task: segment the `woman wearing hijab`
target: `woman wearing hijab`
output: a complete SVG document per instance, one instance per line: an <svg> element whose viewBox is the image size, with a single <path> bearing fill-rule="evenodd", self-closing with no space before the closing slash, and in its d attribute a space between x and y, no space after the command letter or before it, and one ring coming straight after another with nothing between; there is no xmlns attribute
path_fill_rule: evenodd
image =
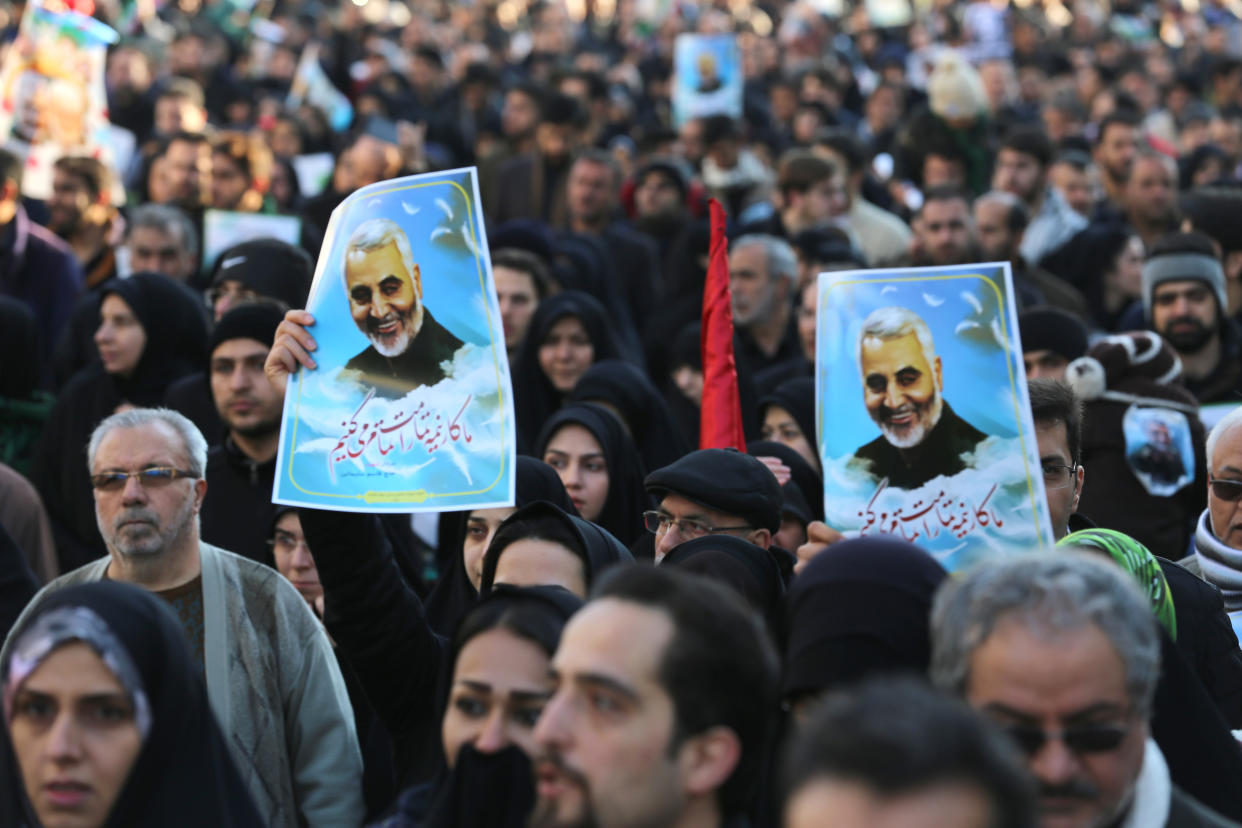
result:
<svg viewBox="0 0 1242 828"><path fill-rule="evenodd" d="M576 514L576 510L555 470L536 458L518 455L515 470L515 506L441 514L441 541L448 549L440 576L426 601L427 618L435 632L446 637L453 635L461 619L478 600L483 556L499 525L518 509L538 500L550 501L569 514Z"/></svg>
<svg viewBox="0 0 1242 828"><path fill-rule="evenodd" d="M498 584L521 586L550 585L560 586L584 599L596 579L608 568L616 564L633 561L633 556L616 538L598 525L570 515L551 503L538 501L517 511L500 525L484 557L480 593L486 595Z"/></svg>
<svg viewBox="0 0 1242 828"><path fill-rule="evenodd" d="M782 695L798 709L826 692L875 674L898 672L925 674L930 660L929 614L935 591L948 573L920 547L891 537L879 536L841 541L813 559L795 580L786 597Z"/></svg>
<svg viewBox="0 0 1242 828"><path fill-rule="evenodd" d="M548 417L562 405L580 378L594 362L619 356L607 313L602 305L591 296L577 291L567 291L542 301L533 316L513 369L514 404L520 444L528 445L539 433Z"/></svg>
<svg viewBox="0 0 1242 828"><path fill-rule="evenodd" d="M64 589L48 596L15 634L8 659L0 668L5 725L0 761L3 786L0 823L17 828L39 828L68 821L86 828L144 826L258 827L262 824L230 755L208 703L205 685L190 653L181 625L158 597L131 585L106 581ZM64 736L65 730L90 728L90 738ZM69 738L79 739L79 749L71 752L60 747Z"/></svg>
<svg viewBox="0 0 1242 828"><path fill-rule="evenodd" d="M137 273L127 279L112 279L101 288L101 322L94 337L102 361L79 371L62 390L37 448L30 476L42 497L56 536L61 572L68 572L107 553L98 532L84 448L96 424L122 407L160 406L169 383L199 369L206 360L208 325L204 303L189 288L158 273Z"/></svg>
<svg viewBox="0 0 1242 828"><path fill-rule="evenodd" d="M674 566L718 580L736 591L747 603L767 620L770 632L774 635L778 628L785 589L780 569L768 551L736 536L721 534L702 536L680 544L661 560L660 566Z"/></svg>
<svg viewBox="0 0 1242 828"><path fill-rule="evenodd" d="M690 451L690 443L684 438L663 397L644 372L632 364L618 359L596 361L580 379L568 399L573 402L587 402L603 406L619 417L638 448L644 469L654 470L669 465Z"/></svg>
<svg viewBox="0 0 1242 828"><path fill-rule="evenodd" d="M468 613L452 639L438 705L444 769L433 782L408 789L399 799L395 815L382 823L382 828L407 828L435 826L522 827L535 801L530 758L535 752L532 728L553 689L548 671L564 625L583 602L557 586L520 588L499 586Z"/></svg>
<svg viewBox="0 0 1242 828"><path fill-rule="evenodd" d="M801 377L785 381L759 400L759 414L762 440L782 443L798 452L818 474L821 468L816 446L815 409L815 380L811 377Z"/></svg>
<svg viewBox="0 0 1242 828"><path fill-rule="evenodd" d="M647 497L643 484L645 473L636 447L619 419L608 411L593 404L577 403L559 410L548 419L536 443L537 455L558 473L579 515L586 520L599 524L628 547L645 533L641 515L646 507Z"/></svg>

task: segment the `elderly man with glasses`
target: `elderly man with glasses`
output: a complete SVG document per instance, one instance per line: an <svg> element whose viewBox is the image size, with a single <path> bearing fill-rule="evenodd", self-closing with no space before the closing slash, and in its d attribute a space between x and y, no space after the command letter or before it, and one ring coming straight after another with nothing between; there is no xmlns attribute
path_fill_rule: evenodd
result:
<svg viewBox="0 0 1242 828"><path fill-rule="evenodd" d="M208 450L202 434L187 418L168 409L132 409L107 417L93 433L87 450L98 525L109 555L54 580L29 603L23 618L49 593L67 586L106 579L127 582L148 590L167 601L181 621L205 677L209 702L265 825L280 828L359 825L363 819L362 764L350 701L327 635L295 588L274 570L199 540L199 515L208 486L204 476Z"/></svg>
<svg viewBox="0 0 1242 828"><path fill-rule="evenodd" d="M1118 567L1086 553L1071 552L1057 555L1043 553L995 559L945 583L932 609L932 677L937 686L955 692L1008 733L1027 757L1027 766L1037 785L1041 828L1104 828L1108 826L1224 826L1232 824L1182 791L1171 781L1167 762L1151 737L1149 724L1160 667L1160 642L1155 615L1136 585Z"/></svg>
<svg viewBox="0 0 1242 828"><path fill-rule="evenodd" d="M1234 409L1214 426L1207 439L1207 452L1209 477L1207 507L1199 519L1194 538L1194 554L1180 563L1222 590L1225 607L1236 634L1242 635L1242 407Z"/></svg>
<svg viewBox="0 0 1242 828"><path fill-rule="evenodd" d="M709 534L732 534L765 549L771 548L773 535L780 529L783 501L780 486L773 472L760 460L732 449L703 449L689 453L675 462L648 475L644 482L647 491L659 500L658 509L644 513L645 526L655 534L655 559L658 564L676 545Z"/></svg>

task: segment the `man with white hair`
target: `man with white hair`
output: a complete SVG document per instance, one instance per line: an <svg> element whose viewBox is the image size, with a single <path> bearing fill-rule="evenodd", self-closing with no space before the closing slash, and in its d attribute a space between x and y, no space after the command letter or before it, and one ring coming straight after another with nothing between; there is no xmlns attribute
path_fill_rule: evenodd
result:
<svg viewBox="0 0 1242 828"><path fill-rule="evenodd" d="M973 451L987 435L958 416L943 398L942 365L926 322L910 309L892 306L876 309L865 319L859 340L859 362L863 383L863 398L869 415L882 432L880 436L856 450L854 463L861 466L878 480L886 479L889 488L914 489L941 475L953 475L967 468L962 456Z"/></svg>
<svg viewBox="0 0 1242 828"><path fill-rule="evenodd" d="M1194 537L1194 554L1180 562L1220 589L1226 609L1236 634L1242 637L1242 407L1234 409L1214 426L1207 439L1208 484L1207 507L1200 517Z"/></svg>
<svg viewBox="0 0 1242 828"><path fill-rule="evenodd" d="M397 398L422 385L433 385L446 377L442 363L452 361L464 343L435 320L423 304L420 267L414 260L408 237L399 225L389 219L375 218L362 223L352 233L345 250L344 279L352 316L359 329L371 342L370 347L349 360L345 369L360 373L364 383L375 387L377 396Z"/></svg>
<svg viewBox="0 0 1242 828"><path fill-rule="evenodd" d="M793 303L797 288L798 266L796 254L785 240L766 234L742 235L731 244L729 254L729 273L733 320L738 332L738 359L746 364L753 374L782 363L801 359L801 349L793 319Z"/></svg>
<svg viewBox="0 0 1242 828"><path fill-rule="evenodd" d="M1042 828L1166 828L1170 826L1233 826L1173 784L1165 757L1151 736L1150 720L1161 667L1161 647L1155 615L1134 581L1115 565L1086 553L1032 554L992 559L945 583L933 604L931 678L942 689L954 692L1009 734L1025 755L1038 792L1038 817Z"/></svg>
<svg viewBox="0 0 1242 828"><path fill-rule="evenodd" d="M206 442L196 427L182 415L167 409L132 409L106 418L91 435L88 454L98 525L110 555L51 581L27 606L23 618L49 593L73 585L106 579L127 582L148 590L167 601L181 622L204 675L210 704L264 824L276 828L355 826L363 821L362 764L350 702L327 635L295 588L273 569L200 541L198 518L206 491Z"/></svg>

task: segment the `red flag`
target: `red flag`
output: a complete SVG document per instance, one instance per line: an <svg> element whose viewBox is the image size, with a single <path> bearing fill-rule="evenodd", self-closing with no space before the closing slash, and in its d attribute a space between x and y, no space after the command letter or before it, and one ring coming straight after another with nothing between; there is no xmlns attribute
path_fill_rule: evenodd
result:
<svg viewBox="0 0 1242 828"><path fill-rule="evenodd" d="M734 447L742 451L746 449L743 428L733 341L733 327L724 211L718 201L713 199L709 202L711 231L708 268L703 299L701 342L703 381L700 420L700 448L719 448Z"/></svg>

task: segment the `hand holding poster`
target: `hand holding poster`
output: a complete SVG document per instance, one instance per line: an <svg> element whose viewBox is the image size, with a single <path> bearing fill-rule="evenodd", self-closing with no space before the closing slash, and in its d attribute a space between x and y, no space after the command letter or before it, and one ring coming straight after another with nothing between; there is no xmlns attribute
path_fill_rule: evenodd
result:
<svg viewBox="0 0 1242 828"><path fill-rule="evenodd" d="M826 522L839 530L863 535L885 533L919 543L950 570L964 567L983 555L1028 550L1052 543L1040 462L1022 368L1009 266L1005 264L835 272L819 276L817 348L817 417L819 449L823 465Z"/></svg>
<svg viewBox="0 0 1242 828"><path fill-rule="evenodd" d="M695 118L716 114L722 114L739 119L742 114L743 81L740 54L734 35L701 35L683 34L676 37L674 59L673 116L677 126Z"/></svg>
<svg viewBox="0 0 1242 828"><path fill-rule="evenodd" d="M273 502L346 511L405 512L494 507L512 505L515 432L509 371L473 168L382 181L353 193L332 214L306 308L315 316L316 370L302 369L291 379L286 393Z"/></svg>

